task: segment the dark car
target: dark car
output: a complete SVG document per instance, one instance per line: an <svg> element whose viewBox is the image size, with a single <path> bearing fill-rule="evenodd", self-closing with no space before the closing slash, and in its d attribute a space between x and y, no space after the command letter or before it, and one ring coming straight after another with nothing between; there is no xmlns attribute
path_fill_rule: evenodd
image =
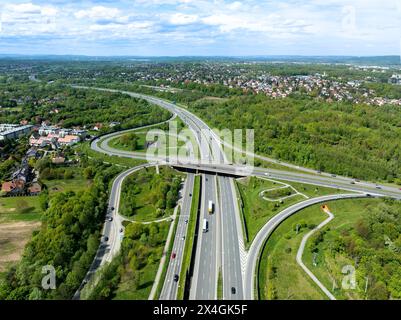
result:
<svg viewBox="0 0 401 320"><path fill-rule="evenodd" d="M108 241L110 239L106 236L104 236L104 241Z"/></svg>
<svg viewBox="0 0 401 320"><path fill-rule="evenodd" d="M172 259L175 259L176 257L176 253L173 252L171 256Z"/></svg>
<svg viewBox="0 0 401 320"><path fill-rule="evenodd" d="M231 287L231 293L234 294L236 293L236 291L235 287Z"/></svg>
<svg viewBox="0 0 401 320"><path fill-rule="evenodd" d="M174 276L174 281L177 282L178 282L179 278L179 276L180 275L176 274Z"/></svg>
<svg viewBox="0 0 401 320"><path fill-rule="evenodd" d="M111 207L111 211L112 211L116 208L113 207Z"/></svg>

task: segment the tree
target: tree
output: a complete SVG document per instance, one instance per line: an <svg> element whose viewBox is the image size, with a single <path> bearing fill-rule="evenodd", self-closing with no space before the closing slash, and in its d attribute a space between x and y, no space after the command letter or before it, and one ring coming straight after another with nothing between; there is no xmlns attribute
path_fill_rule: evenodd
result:
<svg viewBox="0 0 401 320"><path fill-rule="evenodd" d="M381 281L374 283L374 284L368 292L368 295L369 299L374 300L387 300L389 295L388 290L387 292L386 285L382 282Z"/></svg>

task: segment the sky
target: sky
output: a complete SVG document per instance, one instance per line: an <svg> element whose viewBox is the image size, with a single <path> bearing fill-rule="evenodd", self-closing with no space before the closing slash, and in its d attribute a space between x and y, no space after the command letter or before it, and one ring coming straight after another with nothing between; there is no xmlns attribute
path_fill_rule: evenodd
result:
<svg viewBox="0 0 401 320"><path fill-rule="evenodd" d="M261 0L236 1L222 0L82 0L31 0L0 0L0 54L56 54L110 56L128 55L133 56L242 56L269 55L316 55L320 56L335 55L371 56L376 55L401 55L401 0L285 0L281 1Z"/></svg>

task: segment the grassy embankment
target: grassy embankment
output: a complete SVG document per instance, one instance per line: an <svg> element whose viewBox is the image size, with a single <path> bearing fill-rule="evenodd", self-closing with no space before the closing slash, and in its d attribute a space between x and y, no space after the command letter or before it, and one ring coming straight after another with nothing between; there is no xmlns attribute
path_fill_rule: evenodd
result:
<svg viewBox="0 0 401 320"><path fill-rule="evenodd" d="M258 276L260 299L328 299L325 295L311 280L296 262L296 254L303 236L312 228L328 218L327 214L322 211L319 205L315 205L302 210L282 223L269 238L263 250L260 261ZM333 279L337 288L333 292L338 299L351 298L362 298L353 291L344 292L341 288L341 282L344 276L341 270L343 266L348 264L353 265L354 261L340 254L334 258L321 251L316 257L317 266L313 265L313 253L308 249L311 242L310 237L303 255L303 261L307 266L329 290L333 290ZM328 207L335 217L325 228L329 237L331 232L342 232L352 227L358 219L364 215L368 209L377 205L383 200L375 199L348 199L327 202Z"/></svg>

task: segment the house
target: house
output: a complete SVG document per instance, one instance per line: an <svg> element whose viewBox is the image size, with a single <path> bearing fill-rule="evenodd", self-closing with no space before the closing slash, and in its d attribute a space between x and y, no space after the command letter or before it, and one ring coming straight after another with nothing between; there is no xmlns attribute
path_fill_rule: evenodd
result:
<svg viewBox="0 0 401 320"><path fill-rule="evenodd" d="M2 188L1 191L7 194L15 194L24 193L25 183L23 180L19 179L16 179L11 181L5 182L2 184Z"/></svg>
<svg viewBox="0 0 401 320"><path fill-rule="evenodd" d="M26 156L28 159L31 158L37 159L40 158L39 152L34 148L31 148L27 151Z"/></svg>
<svg viewBox="0 0 401 320"><path fill-rule="evenodd" d="M52 159L52 163L55 164L64 164L65 162L65 158L60 156L56 157L53 157Z"/></svg>
<svg viewBox="0 0 401 320"><path fill-rule="evenodd" d="M29 188L28 186L28 193L31 195L37 195L41 193L42 189L41 185L38 183L37 182L33 183Z"/></svg>
<svg viewBox="0 0 401 320"><path fill-rule="evenodd" d="M66 135L66 136L58 138L58 143L62 146L70 146L75 144L79 142L80 140L79 136L73 135Z"/></svg>
<svg viewBox="0 0 401 320"><path fill-rule="evenodd" d="M96 123L93 129L93 130L98 131L103 128L103 124L101 123Z"/></svg>

